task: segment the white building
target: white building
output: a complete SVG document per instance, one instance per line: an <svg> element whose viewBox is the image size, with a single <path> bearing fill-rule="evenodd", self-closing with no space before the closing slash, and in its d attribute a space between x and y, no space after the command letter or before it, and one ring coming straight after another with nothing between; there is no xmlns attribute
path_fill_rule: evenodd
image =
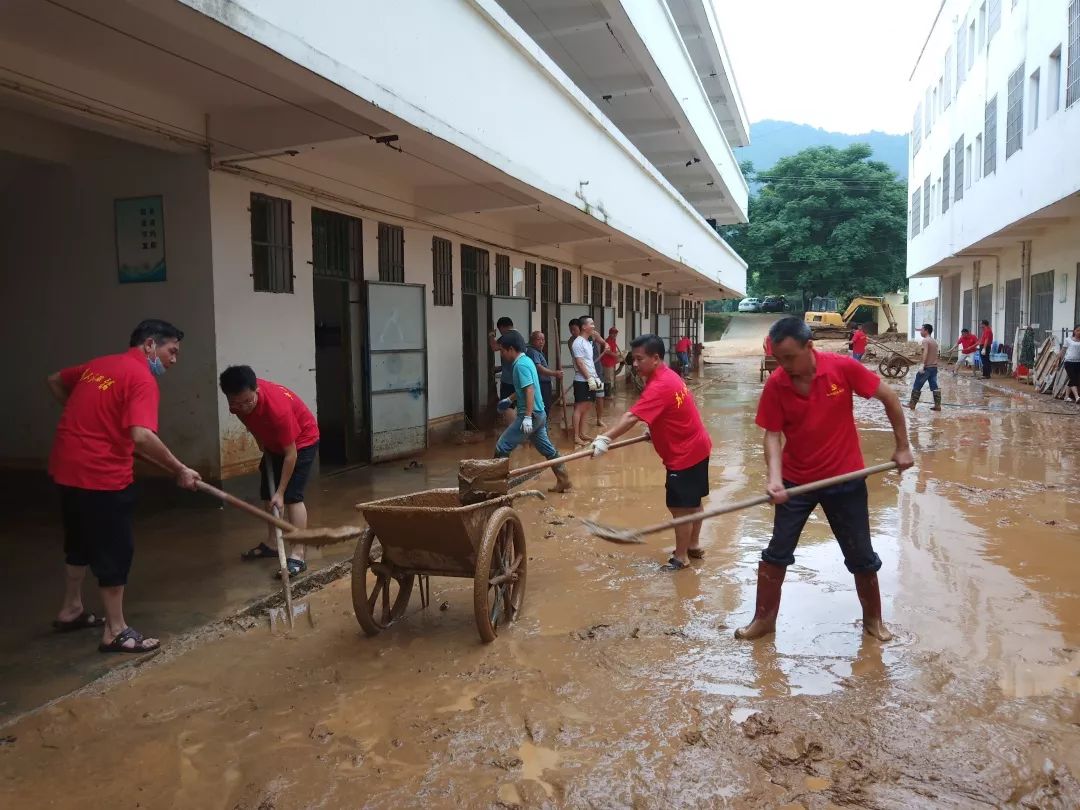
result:
<svg viewBox="0 0 1080 810"><path fill-rule="evenodd" d="M944 342L955 341L961 327L975 328L982 319L990 320L997 340L1013 346L1018 326L1032 325L1040 338L1080 323L1080 194L1080 0L944 0L911 77L913 121L909 183L909 241L907 262L913 329L923 322L935 323Z"/></svg>
<svg viewBox="0 0 1080 810"><path fill-rule="evenodd" d="M187 332L180 365L162 381L162 436L180 456L211 478L227 478L254 469L256 450L216 389L216 376L228 364L243 363L297 391L319 414L325 463L363 462L413 452L462 423L487 421L495 401L486 331L506 313L521 332L542 328L556 347L568 319L591 311L603 327L618 325L623 343L647 330L670 336L700 324L703 299L744 294L746 266L709 224L746 221L748 191L730 147L747 143L746 116L709 0L503 0L319 0L143 0L132 2L14 0L0 7L0 174L4 211L0 221L0 338L8 348L0 464L42 469L57 416L41 386L46 374L64 365L122 348L133 324L145 317L168 318Z"/></svg>

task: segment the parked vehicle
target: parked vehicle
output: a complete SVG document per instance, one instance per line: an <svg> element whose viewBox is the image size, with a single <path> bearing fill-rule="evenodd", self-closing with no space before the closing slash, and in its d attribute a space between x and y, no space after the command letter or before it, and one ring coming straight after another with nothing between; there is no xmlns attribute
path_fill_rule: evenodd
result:
<svg viewBox="0 0 1080 810"><path fill-rule="evenodd" d="M742 299L738 306L738 312L743 313L750 313L761 312L761 301L757 298L750 297Z"/></svg>
<svg viewBox="0 0 1080 810"><path fill-rule="evenodd" d="M767 296L761 301L760 311L767 313L779 313L787 310L787 304L784 296Z"/></svg>

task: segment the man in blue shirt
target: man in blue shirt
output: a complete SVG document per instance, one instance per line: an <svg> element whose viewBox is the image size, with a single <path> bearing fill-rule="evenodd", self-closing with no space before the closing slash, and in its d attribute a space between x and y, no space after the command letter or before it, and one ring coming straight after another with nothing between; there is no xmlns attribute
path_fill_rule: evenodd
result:
<svg viewBox="0 0 1080 810"><path fill-rule="evenodd" d="M561 381L563 376L561 371L549 368L547 359L543 352L546 346L546 338L542 331L536 330L531 333L529 345L525 348L525 354L534 364L540 377L540 389L546 412L556 399L552 386L554 380Z"/></svg>
<svg viewBox="0 0 1080 810"><path fill-rule="evenodd" d="M507 411L516 403L517 418L503 433L497 442L495 458L508 457L515 448L528 440L548 460L556 458L560 455L549 439L546 423L546 413L543 399L539 394L540 376L534 363L525 353L526 347L523 337L517 331L509 331L497 339L504 368L512 367L513 393L499 401L499 411ZM563 463L553 467L557 485L550 491L563 493L572 487Z"/></svg>

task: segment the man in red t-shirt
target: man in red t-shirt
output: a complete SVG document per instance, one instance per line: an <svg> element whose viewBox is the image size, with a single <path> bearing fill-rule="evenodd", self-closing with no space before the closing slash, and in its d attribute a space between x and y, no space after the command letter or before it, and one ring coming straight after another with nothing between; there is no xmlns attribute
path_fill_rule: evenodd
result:
<svg viewBox="0 0 1080 810"><path fill-rule="evenodd" d="M128 352L100 357L50 375L47 382L53 395L63 406L49 460L49 474L60 489L66 569L65 599L53 626L59 633L91 627L103 627L100 652L143 653L159 648L160 640L144 636L125 622L122 601L133 558L132 513L135 501L133 464L136 453L173 472L180 487L194 489L201 475L178 460L157 436L159 393L155 378L177 362L182 331L161 320L144 320L132 331ZM97 578L104 606L104 619L84 610L81 587L88 567Z"/></svg>
<svg viewBox="0 0 1080 810"><path fill-rule="evenodd" d="M609 401L614 396L615 388L615 371L621 351L617 342L619 331L616 327L612 326L609 331L605 342L607 349L602 355L600 360L606 397L602 398ZM601 403L601 412L603 407Z"/></svg>
<svg viewBox="0 0 1080 810"><path fill-rule="evenodd" d="M952 372L955 377L957 375L960 367L965 364L971 366L974 375L974 357L977 347L977 338L966 328L962 328L961 333L956 345L960 347L960 353Z"/></svg>
<svg viewBox="0 0 1080 810"><path fill-rule="evenodd" d="M786 567L791 565L802 529L816 506L820 503L844 555L846 568L853 574L862 608L864 631L887 642L892 636L882 623L877 572L882 564L871 543L866 482L862 479L794 497L787 496L787 488L863 469L864 464L853 414L853 394L882 401L896 440L893 459L902 471L913 465L901 403L895 392L859 362L839 354L816 352L809 327L799 318L789 317L777 321L770 330L774 353L780 364L767 380L758 405L756 423L765 430L764 447L768 472L767 492L775 505L773 534L759 564L755 616L749 625L736 631L736 638L753 639L774 632Z"/></svg>
<svg viewBox="0 0 1080 810"><path fill-rule="evenodd" d="M692 346L692 342L689 337L683 336L676 342L676 353L680 367L679 371L684 378L689 375L690 367L690 354Z"/></svg>
<svg viewBox="0 0 1080 810"><path fill-rule="evenodd" d="M219 385L228 402L230 412L237 416L253 436L264 454L260 470L261 480L261 495L269 512L280 516L283 512L286 520L301 530L306 528L308 516L304 500L304 490L317 453L320 436L317 422L309 409L297 395L282 385L258 378L251 367L243 365L227 367L219 377ZM277 557L275 528L269 526L270 545L263 542L240 555L244 561ZM298 543L290 549L287 556L287 568L290 576L297 576L306 570L306 548ZM272 470L274 482L272 487L268 470Z"/></svg>
<svg viewBox="0 0 1080 810"><path fill-rule="evenodd" d="M993 339L993 333L989 321L984 319L981 323L982 328L978 344L980 352L980 358L982 374L983 378L988 379L991 377L991 364L990 357L992 349Z"/></svg>
<svg viewBox="0 0 1080 810"><path fill-rule="evenodd" d="M647 424L653 445L666 467L666 504L674 518L703 511L702 498L709 494L708 469L712 443L695 404L693 396L679 375L664 363L665 344L657 335L647 334L635 338L631 344L634 367L646 380L644 392L613 428L592 441L593 456L598 457L607 451L612 441L625 433L641 420ZM690 558L700 559L705 555L699 546L701 521L676 526L676 547L664 569L679 570L688 567Z"/></svg>
<svg viewBox="0 0 1080 810"><path fill-rule="evenodd" d="M852 358L861 363L866 350L868 339L864 323L860 323L853 335L851 341Z"/></svg>

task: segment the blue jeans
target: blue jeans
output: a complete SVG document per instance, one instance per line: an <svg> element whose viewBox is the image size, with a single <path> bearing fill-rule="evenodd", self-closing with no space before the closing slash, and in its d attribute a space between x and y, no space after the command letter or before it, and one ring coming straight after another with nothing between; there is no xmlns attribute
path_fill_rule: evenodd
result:
<svg viewBox="0 0 1080 810"><path fill-rule="evenodd" d="M522 429L523 416L519 414L513 423L503 431L496 445L496 458L508 457L515 448L528 441L547 459L557 458L559 454L549 439L546 424L546 412L534 412L532 416L533 426L533 433L528 438L523 434Z"/></svg>
<svg viewBox="0 0 1080 810"><path fill-rule="evenodd" d="M939 390L937 379L938 367L930 367L918 372L916 375L913 387L913 394L920 393L924 385L928 382L932 392Z"/></svg>

